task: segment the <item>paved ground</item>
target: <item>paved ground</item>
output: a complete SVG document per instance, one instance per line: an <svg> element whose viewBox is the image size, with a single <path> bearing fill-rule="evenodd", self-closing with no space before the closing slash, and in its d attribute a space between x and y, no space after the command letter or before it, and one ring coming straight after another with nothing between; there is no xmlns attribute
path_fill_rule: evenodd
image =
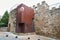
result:
<svg viewBox="0 0 60 40"><path fill-rule="evenodd" d="M31 35L21 36L15 37L18 36L11 33L5 32L0 32L0 40L57 40L52 38L42 36L36 35ZM8 37L5 36L8 35Z"/></svg>

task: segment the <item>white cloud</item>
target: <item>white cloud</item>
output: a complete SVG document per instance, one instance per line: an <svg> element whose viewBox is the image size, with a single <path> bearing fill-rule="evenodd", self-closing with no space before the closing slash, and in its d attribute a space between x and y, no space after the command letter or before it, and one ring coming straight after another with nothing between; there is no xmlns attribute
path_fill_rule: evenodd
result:
<svg viewBox="0 0 60 40"><path fill-rule="evenodd" d="M19 4L22 3L26 4L28 6L36 5L38 3L42 3L40 2L45 1L43 0L1 0L0 3L0 15L4 15L3 14L6 10L10 10L9 11L13 8L11 7L14 7ZM50 6L52 4L58 3L58 0L45 0Z"/></svg>

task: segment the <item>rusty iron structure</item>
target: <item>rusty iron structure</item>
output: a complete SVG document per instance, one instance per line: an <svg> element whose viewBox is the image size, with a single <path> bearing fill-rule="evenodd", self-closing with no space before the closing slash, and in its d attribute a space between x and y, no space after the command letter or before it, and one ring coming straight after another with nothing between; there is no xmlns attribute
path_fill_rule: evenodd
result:
<svg viewBox="0 0 60 40"><path fill-rule="evenodd" d="M14 18L15 18L15 17L13 18L12 17L9 19L10 21L9 21L10 23L9 23L10 25L9 25L9 29L8 30L11 30L13 32L15 31L16 33L29 33L29 32L34 32L36 30L34 29L34 21L33 20L34 20L34 10L31 8L23 4L20 4L19 6L17 6L17 8L15 8L15 10L11 11L11 15L10 16L15 13L14 12L16 12L16 24L13 24L12 22L10 22L11 20L13 21ZM15 27L14 25L16 25ZM11 25L12 24L12 25ZM13 26L14 26L14 27ZM12 29L11 29L12 28Z"/></svg>

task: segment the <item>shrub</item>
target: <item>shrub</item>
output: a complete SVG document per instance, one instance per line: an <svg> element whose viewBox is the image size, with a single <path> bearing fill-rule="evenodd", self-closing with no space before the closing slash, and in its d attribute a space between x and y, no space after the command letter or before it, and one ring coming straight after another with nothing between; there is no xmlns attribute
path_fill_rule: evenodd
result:
<svg viewBox="0 0 60 40"><path fill-rule="evenodd" d="M7 27L7 24L4 23L0 23L0 27Z"/></svg>

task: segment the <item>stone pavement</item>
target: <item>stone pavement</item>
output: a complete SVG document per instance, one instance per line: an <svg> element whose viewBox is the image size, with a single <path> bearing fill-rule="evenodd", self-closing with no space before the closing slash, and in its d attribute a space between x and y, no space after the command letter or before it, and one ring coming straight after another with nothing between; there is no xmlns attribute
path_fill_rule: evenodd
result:
<svg viewBox="0 0 60 40"><path fill-rule="evenodd" d="M36 35L27 35L21 36L15 35L11 33L5 32L1 32L0 35L0 40L57 40L52 38L42 36ZM6 36L7 35L9 36ZM16 36L17 36L17 37L16 38Z"/></svg>

